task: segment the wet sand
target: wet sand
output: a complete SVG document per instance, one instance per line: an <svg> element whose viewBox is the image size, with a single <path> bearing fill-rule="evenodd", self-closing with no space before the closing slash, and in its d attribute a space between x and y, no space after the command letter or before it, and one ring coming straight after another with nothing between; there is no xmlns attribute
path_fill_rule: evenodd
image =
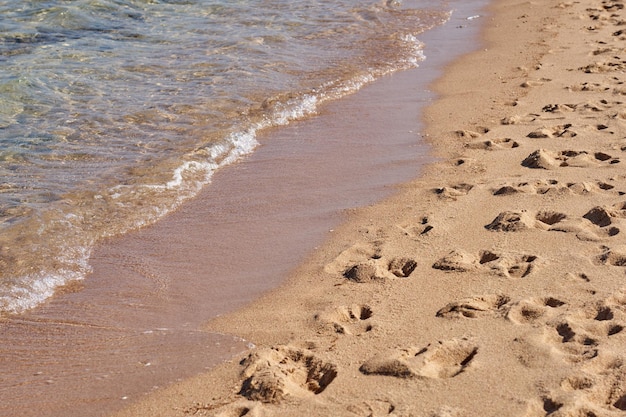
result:
<svg viewBox="0 0 626 417"><path fill-rule="evenodd" d="M481 22L465 20L481 1L464 5L449 25L425 36L427 60L420 68L384 78L350 97L324 106L318 117L265 133L259 139L262 145L250 158L218 172L203 194L156 225L100 244L92 256L93 273L83 282L67 288L42 307L2 323L0 374L5 375L1 389L3 399L0 414L8 416L104 416L172 383L199 374L234 356L245 353L253 341L238 336L236 329L214 331L203 328L210 319L233 312L280 285L314 249L336 233L334 229L358 207L371 204L396 192L395 184L416 177L427 162L433 161L423 140L419 114L434 96L426 89L447 61L468 47Z"/></svg>
<svg viewBox="0 0 626 417"><path fill-rule="evenodd" d="M623 160L626 141L624 34L626 15L623 1L562 2L494 0L482 49L452 63L433 87L441 96L425 111L425 129L437 160L424 168L420 177L402 186L398 193L380 203L354 210L292 274L285 284L238 311L212 320L206 330L236 334L255 344L255 348L210 371L156 392L115 416L127 416L495 416L620 416L626 411L626 291L624 266L626 262L626 169Z"/></svg>

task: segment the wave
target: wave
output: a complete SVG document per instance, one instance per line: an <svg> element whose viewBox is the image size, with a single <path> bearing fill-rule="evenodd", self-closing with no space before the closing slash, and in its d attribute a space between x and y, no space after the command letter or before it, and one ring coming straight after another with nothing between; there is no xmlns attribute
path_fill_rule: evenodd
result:
<svg viewBox="0 0 626 417"><path fill-rule="evenodd" d="M265 97L258 95L245 110L232 113L233 126L206 132L207 139L181 154L173 152L155 161L150 154L138 164L128 165L126 174L122 176L117 172L108 179L105 174L99 178L100 182L75 190L66 191L47 203L44 210L36 210L28 216L16 217L5 216L0 237L0 313L17 314L37 306L53 295L57 289L73 281L84 279L91 271L89 260L92 250L99 240L124 233L154 223L197 194L210 183L216 170L231 164L252 153L259 144L257 138L261 130L281 126L313 116L325 102L339 99L392 72L416 67L425 57L423 53L424 46L418 39L420 33L449 19L450 13L441 13L426 23L411 29L384 35L384 45L395 50L388 60L373 60L369 66L359 67L352 64L349 69L342 69L339 76L303 90L278 93ZM72 159L67 157L64 161L71 163Z"/></svg>

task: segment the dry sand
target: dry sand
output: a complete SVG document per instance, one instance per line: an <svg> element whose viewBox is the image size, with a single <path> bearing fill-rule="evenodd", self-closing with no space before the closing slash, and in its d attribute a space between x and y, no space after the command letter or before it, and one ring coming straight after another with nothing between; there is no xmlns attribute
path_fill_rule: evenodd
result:
<svg viewBox="0 0 626 417"><path fill-rule="evenodd" d="M626 415L626 163L621 159L626 148L626 75L626 13L623 0L574 2L497 0L485 32L485 49L458 60L434 87L442 97L427 110L428 136L439 161L426 168L424 176L402 186L397 195L377 205L355 211L324 246L315 251L284 285L243 310L210 323L208 329L240 335L256 344L256 348L211 372L162 390L117 416L613 416Z"/></svg>

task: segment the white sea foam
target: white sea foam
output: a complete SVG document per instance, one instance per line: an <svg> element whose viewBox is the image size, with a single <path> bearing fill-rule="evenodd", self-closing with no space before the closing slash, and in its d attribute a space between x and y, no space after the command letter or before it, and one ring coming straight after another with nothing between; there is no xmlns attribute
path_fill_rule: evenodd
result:
<svg viewBox="0 0 626 417"><path fill-rule="evenodd" d="M418 40L416 36L412 35L405 35L402 40L410 45L410 48L412 52L409 56L405 61L409 67L418 67L420 62L425 60L426 58L423 50L424 46L422 42Z"/></svg>
<svg viewBox="0 0 626 417"><path fill-rule="evenodd" d="M51 297L58 288L72 281L81 280L91 271L88 261L90 255L91 249L87 247L78 247L63 253L64 255L60 261L70 262L74 266L70 269L62 269L52 272L42 272L35 274L23 276L17 281L13 283L3 290L0 296L0 311L13 314L18 314L35 307Z"/></svg>
<svg viewBox="0 0 626 417"><path fill-rule="evenodd" d="M208 162L187 161L177 168L174 171L172 180L166 183L163 188L169 190L176 189L182 186L184 182L184 176L186 173L199 174L204 178L199 183L207 182L210 178L211 173L216 169L216 165ZM160 186L151 186L155 188Z"/></svg>

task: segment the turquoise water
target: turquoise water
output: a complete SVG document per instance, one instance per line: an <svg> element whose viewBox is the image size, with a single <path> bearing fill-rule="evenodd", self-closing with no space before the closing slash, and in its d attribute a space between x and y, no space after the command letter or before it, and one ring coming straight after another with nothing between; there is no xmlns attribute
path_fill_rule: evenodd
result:
<svg viewBox="0 0 626 417"><path fill-rule="evenodd" d="M388 73L416 66L423 59L419 34L448 20L451 10L444 0L419 1L237 0L57 0L0 0L0 267L0 313L17 313L33 307L52 295L56 287L89 275L89 253L98 240L153 223L209 184L214 171L255 150L258 131L282 125L314 115L323 102L339 98Z"/></svg>

